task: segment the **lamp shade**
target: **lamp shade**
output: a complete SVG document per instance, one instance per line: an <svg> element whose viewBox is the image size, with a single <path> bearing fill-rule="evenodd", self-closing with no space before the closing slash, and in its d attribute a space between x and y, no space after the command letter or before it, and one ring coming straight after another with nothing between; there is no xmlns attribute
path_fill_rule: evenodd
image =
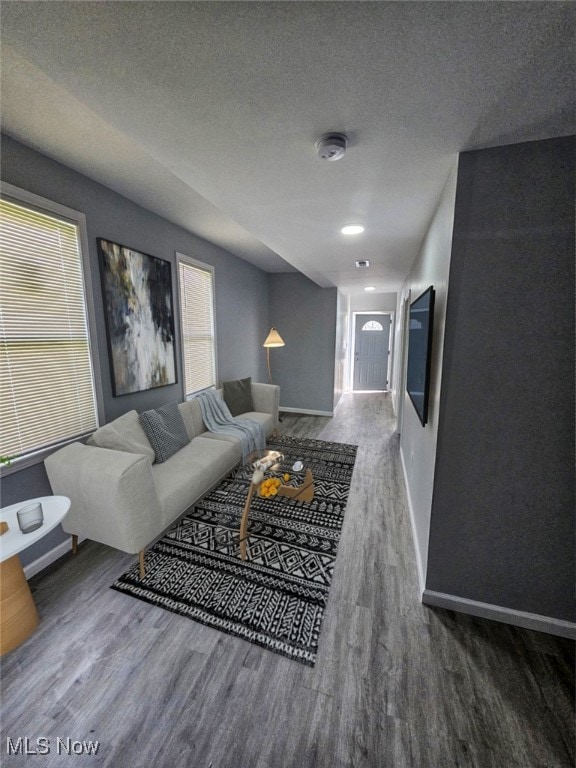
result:
<svg viewBox="0 0 576 768"><path fill-rule="evenodd" d="M264 343L263 342L263 347L269 348L272 347L280 347L285 345L285 343L275 328L272 327Z"/></svg>

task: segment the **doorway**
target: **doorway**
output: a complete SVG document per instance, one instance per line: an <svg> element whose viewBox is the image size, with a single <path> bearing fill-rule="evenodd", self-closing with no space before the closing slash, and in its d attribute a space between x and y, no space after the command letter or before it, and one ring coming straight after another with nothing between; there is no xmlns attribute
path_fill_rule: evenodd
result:
<svg viewBox="0 0 576 768"><path fill-rule="evenodd" d="M390 314L383 314L355 313L353 371L353 391L383 391L389 389L390 336L391 320Z"/></svg>

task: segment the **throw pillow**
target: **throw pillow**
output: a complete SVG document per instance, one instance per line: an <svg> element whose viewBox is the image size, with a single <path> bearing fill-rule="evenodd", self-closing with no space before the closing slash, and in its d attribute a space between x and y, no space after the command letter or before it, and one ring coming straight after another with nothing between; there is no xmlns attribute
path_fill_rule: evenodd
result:
<svg viewBox="0 0 576 768"><path fill-rule="evenodd" d="M162 463L191 441L177 403L173 402L154 410L149 410L140 414L140 422L155 452L156 463Z"/></svg>
<svg viewBox="0 0 576 768"><path fill-rule="evenodd" d="M251 377L239 380L229 381L223 382L223 394L224 400L230 411L233 417L238 416L244 413L254 411L254 408L251 389Z"/></svg>
<svg viewBox="0 0 576 768"><path fill-rule="evenodd" d="M96 430L87 441L87 445L145 455L154 463L155 453L140 423L136 410L131 410L108 424Z"/></svg>

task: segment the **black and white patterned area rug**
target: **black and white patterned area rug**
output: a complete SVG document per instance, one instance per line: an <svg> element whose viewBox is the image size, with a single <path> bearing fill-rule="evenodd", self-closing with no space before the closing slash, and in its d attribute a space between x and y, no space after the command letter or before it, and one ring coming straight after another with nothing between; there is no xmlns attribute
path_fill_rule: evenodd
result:
<svg viewBox="0 0 576 768"><path fill-rule="evenodd" d="M324 610L327 602L356 454L357 446L285 436L268 441L268 448L280 451L286 457L278 468L266 476L291 474L290 484L299 485L305 472L294 473L291 466L299 459L314 475L314 499L308 503L284 497L262 498L254 494L249 517L246 561L241 561L239 553L239 524L252 473L250 466L241 466L184 516L179 523L146 553L146 575L141 581L137 563L112 585L114 589L257 644L265 648L311 666L315 663Z"/></svg>

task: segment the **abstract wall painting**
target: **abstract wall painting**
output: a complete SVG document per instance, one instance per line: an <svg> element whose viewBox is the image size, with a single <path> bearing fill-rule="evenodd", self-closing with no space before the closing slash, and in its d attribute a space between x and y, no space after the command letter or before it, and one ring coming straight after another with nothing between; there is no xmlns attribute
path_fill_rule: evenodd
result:
<svg viewBox="0 0 576 768"><path fill-rule="evenodd" d="M100 257L102 284L111 368L113 395L118 396L143 391L176 383L175 342L171 266L169 262L100 238L96 240Z"/></svg>

